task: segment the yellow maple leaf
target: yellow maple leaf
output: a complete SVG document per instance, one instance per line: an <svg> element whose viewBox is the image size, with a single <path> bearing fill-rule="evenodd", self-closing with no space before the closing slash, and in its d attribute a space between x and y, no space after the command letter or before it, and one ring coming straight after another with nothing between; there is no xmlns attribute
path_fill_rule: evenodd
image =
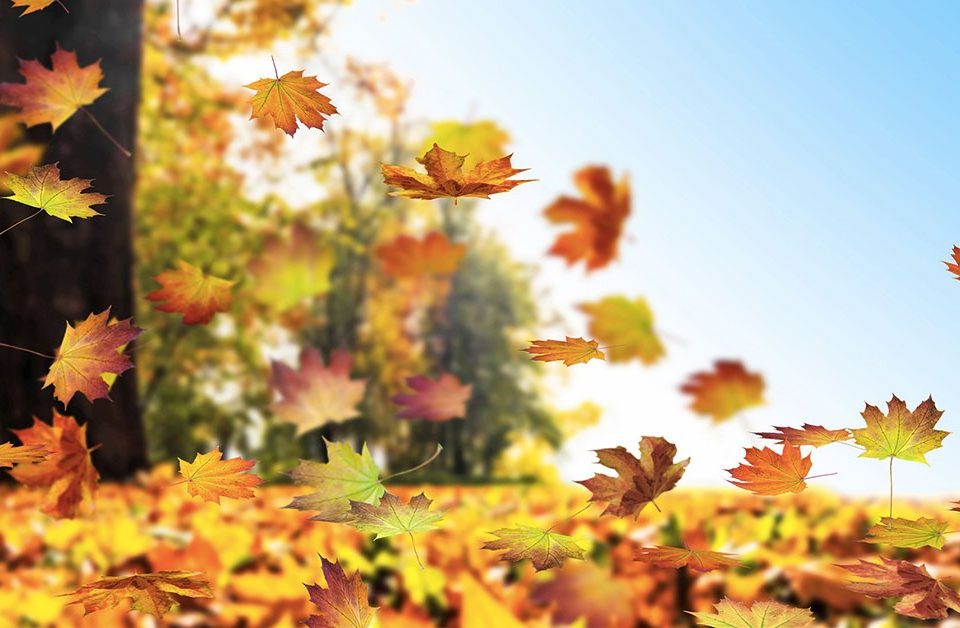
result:
<svg viewBox="0 0 960 628"><path fill-rule="evenodd" d="M654 327L654 316L646 300L641 297L631 300L623 296L608 296L596 302L580 304L579 309L590 316L589 331L590 335L606 344L606 353L610 362L622 362L637 358L644 364L650 365L656 362L665 355L665 350Z"/></svg>
<svg viewBox="0 0 960 628"><path fill-rule="evenodd" d="M269 117L277 127L292 137L298 129L298 120L306 126L323 130L323 124L327 116L337 113L337 109L328 98L317 91L327 85L317 80L315 76L303 76L303 71L291 71L273 79L267 78L256 81L244 86L257 92L251 101L252 107L251 119Z"/></svg>
<svg viewBox="0 0 960 628"><path fill-rule="evenodd" d="M67 604L79 604L83 606L85 614L115 606L126 598L132 599L132 609L161 618L177 600L177 597L208 598L213 597L208 583L199 577L200 572L164 571L153 573L144 573L120 577L107 577L97 581L83 585L68 595L74 598Z"/></svg>
<svg viewBox="0 0 960 628"><path fill-rule="evenodd" d="M240 458L221 460L222 454L218 447L205 454L197 453L192 463L179 459L180 474L184 476L190 496L199 496L205 501L220 503L220 497L238 498L247 498L255 496L252 488L261 484L261 479L254 474L247 473L257 462Z"/></svg>
<svg viewBox="0 0 960 628"><path fill-rule="evenodd" d="M14 193L6 199L35 208L57 218L70 222L75 218L88 218L102 215L90 207L106 203L107 196L97 193L85 192L91 185L91 180L77 178L65 180L60 179L61 174L57 164L48 164L32 168L23 176L7 173L5 182L7 187Z"/></svg>
<svg viewBox="0 0 960 628"><path fill-rule="evenodd" d="M531 346L522 350L533 355L533 360L546 362L553 361L563 361L565 367L580 363L585 363L592 359L605 360L605 354L599 349L597 340L586 340L582 338L574 338L567 336L565 340L536 340L531 342Z"/></svg>

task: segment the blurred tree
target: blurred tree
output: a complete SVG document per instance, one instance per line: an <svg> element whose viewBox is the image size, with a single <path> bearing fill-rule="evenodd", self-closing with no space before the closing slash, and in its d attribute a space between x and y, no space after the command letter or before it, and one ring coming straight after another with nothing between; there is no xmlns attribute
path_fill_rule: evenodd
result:
<svg viewBox="0 0 960 628"><path fill-rule="evenodd" d="M51 354L60 343L67 321L73 322L112 306L112 314L123 319L133 313L131 221L135 163L100 134L91 119L78 112L52 136L49 124L30 129L29 137L49 144L44 162L58 162L66 178L94 178L97 191L111 196L103 217L69 223L53 219L31 220L0 237L0 340ZM123 146L134 147L141 54L141 0L105 3L94 0L71 0L69 15L58 6L20 18L10 2L0 2L0 81L21 82L17 58L37 59L46 65L58 42L64 49L77 51L82 66L101 59L108 93L88 109ZM93 458L104 477L122 477L146 465L146 453L137 395L137 372L128 371L112 386L111 399L91 404L78 396L70 403L69 413L89 423L89 442L101 444ZM41 392L40 385L50 362L27 354L6 350L0 352L0 404L3 441L11 435L6 430L30 425L32 415L49 418L53 402L50 388ZM23 206L0 199L6 226L23 217Z"/></svg>

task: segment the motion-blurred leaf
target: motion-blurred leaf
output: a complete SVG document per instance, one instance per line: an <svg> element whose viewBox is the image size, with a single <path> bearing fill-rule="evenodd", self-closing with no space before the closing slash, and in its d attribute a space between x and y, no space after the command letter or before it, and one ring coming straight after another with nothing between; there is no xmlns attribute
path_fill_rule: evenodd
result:
<svg viewBox="0 0 960 628"><path fill-rule="evenodd" d="M152 301L166 301L155 308L160 311L170 313L183 313L182 322L187 325L206 324L211 320L215 313L228 311L232 299L230 291L235 282L222 279L206 274L200 269L179 259L177 269L164 271L154 278L162 287L149 293L146 298Z"/></svg>
<svg viewBox="0 0 960 628"><path fill-rule="evenodd" d="M680 388L681 392L693 396L690 407L697 414L708 416L716 423L722 422L749 408L763 404L764 380L760 374L747 371L742 362L729 360L717 360L714 365L714 370L695 373Z"/></svg>
<svg viewBox="0 0 960 628"><path fill-rule="evenodd" d="M590 316L589 331L591 336L598 339L604 344L607 357L610 362L624 362L636 358L646 365L652 365L665 355L665 350L654 328L654 316L645 299L638 297L632 301L623 296L608 296L596 302L580 304L579 309Z"/></svg>

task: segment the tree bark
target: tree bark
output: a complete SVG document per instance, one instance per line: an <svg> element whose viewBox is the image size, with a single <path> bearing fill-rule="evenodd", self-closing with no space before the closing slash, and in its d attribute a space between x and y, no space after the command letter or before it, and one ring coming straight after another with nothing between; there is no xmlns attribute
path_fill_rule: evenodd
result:
<svg viewBox="0 0 960 628"><path fill-rule="evenodd" d="M49 124L31 128L29 138L49 144L42 163L59 163L63 178L94 179L94 191L110 195L106 205L95 208L105 215L70 223L42 214L0 237L0 341L52 355L59 345L67 320L72 323L110 307L114 316L123 319L133 315L132 199L135 177L134 160L125 156L98 131L91 119L79 111L52 135ZM56 2L42 11L21 17L8 0L0 0L0 82L22 82L16 58L37 59L47 66L57 43L66 50L76 51L81 67L100 59L108 92L87 109L121 144L134 151L142 40L142 0L63 0L69 14ZM104 478L124 478L147 464L144 432L138 404L135 369L119 376L108 399L90 403L79 394L70 402L67 413L88 424L88 442L100 445L93 458ZM33 415L48 420L55 405L51 388L40 390L51 361L24 353L0 348L0 440L10 440L9 430L29 426ZM34 212L30 207L0 199L0 229Z"/></svg>

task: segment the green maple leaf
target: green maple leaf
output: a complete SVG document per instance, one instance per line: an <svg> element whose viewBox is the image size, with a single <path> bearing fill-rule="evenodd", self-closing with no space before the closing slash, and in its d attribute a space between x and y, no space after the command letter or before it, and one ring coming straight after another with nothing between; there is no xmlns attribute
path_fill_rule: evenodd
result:
<svg viewBox="0 0 960 628"><path fill-rule="evenodd" d="M518 525L513 528L505 528L490 532L499 539L486 542L482 549L497 550L508 550L500 556L502 560L515 562L529 558L537 571L558 567L568 558L583 560L584 552L573 537L550 532L536 527Z"/></svg>
<svg viewBox="0 0 960 628"><path fill-rule="evenodd" d="M928 518L920 518L916 520L884 517L881 522L871 528L865 541L886 544L902 548L918 548L930 546L940 550L946 541L944 533L948 526L948 522L943 522Z"/></svg>
<svg viewBox="0 0 960 628"><path fill-rule="evenodd" d="M376 540L402 534L426 531L436 528L435 524L444 518L442 513L428 510L432 501L422 493L412 497L408 503L403 503L398 496L385 492L378 505L351 500L350 505L351 525L358 529L376 534Z"/></svg>
<svg viewBox="0 0 960 628"><path fill-rule="evenodd" d="M313 493L295 497L287 507L300 510L320 511L310 519L321 521L338 522L351 522L351 501L375 505L386 492L380 478L380 470L376 465L365 443L359 454L355 453L349 444L323 440L326 446L328 463L320 463L303 459L290 474L296 483L319 489Z"/></svg>

